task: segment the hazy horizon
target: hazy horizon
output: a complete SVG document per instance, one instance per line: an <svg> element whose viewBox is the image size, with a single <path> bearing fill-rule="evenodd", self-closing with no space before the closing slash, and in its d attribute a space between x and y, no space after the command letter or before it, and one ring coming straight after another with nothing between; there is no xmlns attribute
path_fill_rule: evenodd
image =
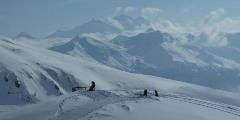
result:
<svg viewBox="0 0 240 120"><path fill-rule="evenodd" d="M117 14L127 14L130 16L142 16L142 9L147 8L153 8L144 14L151 14L151 16L154 16L153 19L161 17L162 18L168 20L177 25L195 27L194 25L199 24L203 21L207 19L215 19L224 20L231 23L226 24L235 24L231 26L236 27L236 23L238 25L238 21L239 14L235 11L239 11L238 5L240 1L234 0L230 2L226 0L220 1L214 0L210 1L204 0L200 1L196 0L151 0L133 0L129 1L121 0L101 0L103 1L95 0L50 0L52 1L46 0L0 0L0 34L2 35L14 37L20 32L27 32L36 37L44 37L58 30L67 30L86 22L91 19L105 19Z"/></svg>

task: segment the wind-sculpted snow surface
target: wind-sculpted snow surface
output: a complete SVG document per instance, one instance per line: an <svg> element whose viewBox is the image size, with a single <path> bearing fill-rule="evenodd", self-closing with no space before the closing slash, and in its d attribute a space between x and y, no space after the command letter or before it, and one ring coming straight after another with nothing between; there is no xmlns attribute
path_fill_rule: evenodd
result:
<svg viewBox="0 0 240 120"><path fill-rule="evenodd" d="M70 94L52 99L47 102L45 102L35 105L27 106L21 109L6 113L0 114L0 119L3 120L64 120L120 120L124 119L125 120L139 119L144 120L154 119L175 120L183 119L186 120L206 120L210 119L225 120L238 120L240 117L240 108L235 106L202 100L197 98L185 97L177 94L173 94L162 92L160 92L159 97L155 97L153 93L155 91L149 91L149 97L142 96L142 91L136 90L125 90L105 91L102 90L98 91L81 91Z"/></svg>

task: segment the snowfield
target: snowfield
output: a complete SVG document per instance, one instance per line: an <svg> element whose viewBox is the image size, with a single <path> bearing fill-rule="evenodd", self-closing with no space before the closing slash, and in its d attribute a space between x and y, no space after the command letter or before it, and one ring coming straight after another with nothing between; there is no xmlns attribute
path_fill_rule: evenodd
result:
<svg viewBox="0 0 240 120"><path fill-rule="evenodd" d="M147 97L141 96L142 92L137 90L131 91L124 91L126 90L118 91L108 91L98 90L93 92L86 91L82 91L73 93L65 96L57 97L46 102L40 104L34 105L30 105L18 110L6 113L0 114L1 120L67 120L131 120L135 119L144 120L154 119L175 120L183 119L187 120L239 120L240 116L240 108L229 105L221 104L188 97L179 96L171 94L160 93L160 97L156 97L152 94Z"/></svg>
<svg viewBox="0 0 240 120"><path fill-rule="evenodd" d="M172 120L177 119L194 120L210 120L214 119L223 120L238 120L240 112L240 98L239 94L227 92L173 80L153 76L130 73L111 68L101 64L95 63L82 59L73 57L48 50L16 42L10 39L5 38L0 40L0 112L0 120L88 120L101 119L105 120L138 119L159 119ZM79 91L71 94L71 88L77 86L89 86L91 81L95 81L97 91L90 92L88 91ZM142 97L142 91L146 88L152 91L149 97ZM152 92L155 89L160 92L160 97L153 97ZM16 81L20 83L20 87L16 87Z"/></svg>

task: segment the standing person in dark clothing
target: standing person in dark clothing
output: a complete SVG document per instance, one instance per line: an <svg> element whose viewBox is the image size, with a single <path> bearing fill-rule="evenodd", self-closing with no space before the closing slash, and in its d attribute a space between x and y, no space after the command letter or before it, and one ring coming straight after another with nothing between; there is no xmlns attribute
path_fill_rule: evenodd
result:
<svg viewBox="0 0 240 120"><path fill-rule="evenodd" d="M95 82L93 80L92 83L93 91L95 91Z"/></svg>
<svg viewBox="0 0 240 120"><path fill-rule="evenodd" d="M92 85L90 86L89 91L95 91L95 83L96 82L92 81Z"/></svg>
<svg viewBox="0 0 240 120"><path fill-rule="evenodd" d="M144 89L144 95L142 96L147 96L148 93L147 89Z"/></svg>
<svg viewBox="0 0 240 120"><path fill-rule="evenodd" d="M157 96L158 98L159 95L157 90L155 90L155 96Z"/></svg>

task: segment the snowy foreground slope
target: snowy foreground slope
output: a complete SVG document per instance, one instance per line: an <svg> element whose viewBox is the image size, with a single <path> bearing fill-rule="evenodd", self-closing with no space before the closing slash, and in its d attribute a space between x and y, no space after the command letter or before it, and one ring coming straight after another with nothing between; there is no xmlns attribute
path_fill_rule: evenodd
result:
<svg viewBox="0 0 240 120"><path fill-rule="evenodd" d="M0 120L58 120L99 119L156 119L160 118L168 120L173 120L179 118L189 120L193 119L197 120L204 119L235 120L239 119L240 96L235 93L231 93L199 86L176 81L159 77L128 73L101 65L51 51L37 48L17 43L7 38L5 39L0 39ZM71 88L77 86L89 86L91 81L95 81L97 91L91 92L86 91L81 92L71 93ZM161 92L160 97L151 97L147 98L141 97L140 93L145 87L152 90L156 89ZM13 84L18 80L21 84L20 89ZM166 112L175 114L173 115L167 115ZM22 105L20 106L13 106L15 105Z"/></svg>
<svg viewBox="0 0 240 120"><path fill-rule="evenodd" d="M114 90L116 91L91 91L93 92L84 91L73 93L65 96L57 97L46 102L39 104L25 107L16 111L8 112L0 114L1 120L67 120L150 120L154 119L175 120L240 120L240 108L224 104L216 103L177 95L165 93L160 93L160 97L156 97L152 95L145 97L141 96L140 91L120 91Z"/></svg>

